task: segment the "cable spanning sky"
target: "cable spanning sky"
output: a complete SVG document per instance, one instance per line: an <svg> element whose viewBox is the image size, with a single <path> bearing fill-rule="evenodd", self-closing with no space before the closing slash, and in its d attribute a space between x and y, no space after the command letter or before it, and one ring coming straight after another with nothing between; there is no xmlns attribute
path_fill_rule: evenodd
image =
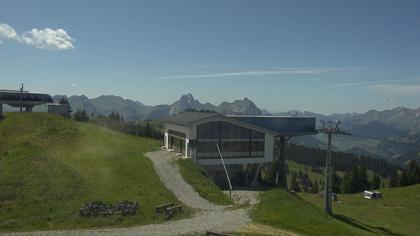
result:
<svg viewBox="0 0 420 236"><path fill-rule="evenodd" d="M252 100L260 107L275 111L285 111L294 109L325 113L362 112L372 109L382 110L402 106L416 108L420 106L420 1L295 1L195 0L159 1L39 1L1 0L0 5L0 89L15 89L24 81L27 90L55 94L98 96L104 94L116 95L151 105L171 103L183 94L191 93L202 102L219 103L247 97Z"/></svg>

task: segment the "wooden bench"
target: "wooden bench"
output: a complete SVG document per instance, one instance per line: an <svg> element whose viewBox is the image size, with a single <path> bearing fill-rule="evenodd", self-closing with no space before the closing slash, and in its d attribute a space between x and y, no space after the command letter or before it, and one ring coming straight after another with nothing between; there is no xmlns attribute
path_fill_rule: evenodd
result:
<svg viewBox="0 0 420 236"><path fill-rule="evenodd" d="M171 218L175 213L175 212L182 213L182 205L176 205L178 206L169 207L165 209L165 216L166 214L165 219L167 220Z"/></svg>
<svg viewBox="0 0 420 236"><path fill-rule="evenodd" d="M174 203L172 202L165 204L155 207L155 213L154 218L157 217L159 217L162 212L165 211L166 213L166 209L169 207L173 207L174 205Z"/></svg>
<svg viewBox="0 0 420 236"><path fill-rule="evenodd" d="M206 236L229 236L229 235L221 233L210 231L206 231Z"/></svg>

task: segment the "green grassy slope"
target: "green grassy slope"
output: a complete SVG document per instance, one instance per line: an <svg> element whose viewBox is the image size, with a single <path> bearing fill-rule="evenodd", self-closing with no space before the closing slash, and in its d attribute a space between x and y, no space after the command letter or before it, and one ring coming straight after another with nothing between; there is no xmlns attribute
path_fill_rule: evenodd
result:
<svg viewBox="0 0 420 236"><path fill-rule="evenodd" d="M145 152L155 150L160 145L158 141L148 139L129 136L90 124L81 124L53 115L37 113L10 113L0 123L0 231L15 230L28 230L130 225L137 224L145 224L160 221L152 219L154 206L176 200L175 196L164 187L155 173L151 162L144 156ZM78 215L79 208L85 203L94 200L100 200L111 203L116 203L123 200L131 200L140 202L141 211L138 216L124 218L119 216L92 218L83 218Z"/></svg>
<svg viewBox="0 0 420 236"><path fill-rule="evenodd" d="M368 233L369 231L383 235L419 235L420 229L420 185L415 185L407 187L380 189L379 191L383 192L385 198L377 200L367 200L363 198L361 193L355 194L343 194L339 196L340 202L334 202L333 209L338 218L344 221L365 229ZM320 210L323 203L322 198L316 195L302 193L300 196L306 201L316 205Z"/></svg>
<svg viewBox="0 0 420 236"><path fill-rule="evenodd" d="M417 235L420 230L420 185L408 186L410 187L381 189L384 195L384 199L374 200L370 200L364 199L361 193L355 194L341 194L339 197L340 202L334 202L333 207L334 215L330 216L323 213L323 198L316 194L301 193L297 194L290 193L279 189L274 189L263 193L261 197L261 204L256 207L251 216L255 222L297 232L306 235Z"/></svg>
<svg viewBox="0 0 420 236"><path fill-rule="evenodd" d="M252 213L252 217L255 222L268 225L279 228L296 232L305 235L317 235L321 236L328 235L369 235L371 234L356 227L352 226L323 213L322 211L313 205L303 200L298 196L289 192L279 189L273 189L262 194L261 199L261 203L256 207Z"/></svg>
<svg viewBox="0 0 420 236"><path fill-rule="evenodd" d="M222 205L228 205L233 203L231 199L225 194L221 192L220 188L214 184L214 182L209 179L205 174L205 170L201 167L193 163L191 159L178 159L177 163L180 169L181 174L185 181L191 185L199 194L202 197L214 203Z"/></svg>

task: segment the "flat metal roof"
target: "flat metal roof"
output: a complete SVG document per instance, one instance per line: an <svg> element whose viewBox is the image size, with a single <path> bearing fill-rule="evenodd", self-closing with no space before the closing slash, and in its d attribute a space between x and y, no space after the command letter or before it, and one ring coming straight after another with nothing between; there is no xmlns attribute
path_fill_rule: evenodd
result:
<svg viewBox="0 0 420 236"><path fill-rule="evenodd" d="M316 119L311 117L304 117L282 116L246 116L228 115L227 117L241 121L255 126L274 131L281 136L293 136L308 135L312 135L317 133L316 128Z"/></svg>
<svg viewBox="0 0 420 236"><path fill-rule="evenodd" d="M162 119L163 122L172 123L176 124L183 125L185 126L197 121L209 118L222 115L215 112L182 112L177 114L176 114L166 118Z"/></svg>
<svg viewBox="0 0 420 236"><path fill-rule="evenodd" d="M226 119L229 121L236 121L240 125L249 125L272 133L277 136L296 136L317 134L316 127L316 119L311 117L303 117L281 116L258 116L236 115L225 115L213 112L182 112L164 119L162 119L163 122L172 123L184 126L188 126L198 121L212 118L218 116L222 119Z"/></svg>

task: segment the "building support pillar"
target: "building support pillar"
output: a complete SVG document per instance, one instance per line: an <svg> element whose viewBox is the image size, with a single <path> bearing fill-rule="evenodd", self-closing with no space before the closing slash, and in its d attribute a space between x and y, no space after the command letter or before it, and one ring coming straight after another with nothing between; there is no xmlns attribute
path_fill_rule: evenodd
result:
<svg viewBox="0 0 420 236"><path fill-rule="evenodd" d="M251 183L252 188L253 187L257 187L258 185L258 179L262 164L261 166L261 164L257 164L256 172L253 180Z"/></svg>
<svg viewBox="0 0 420 236"><path fill-rule="evenodd" d="M280 138L279 149L278 164L276 178L276 185L281 187L285 189L287 188L287 175L286 170L285 153L286 137L282 136Z"/></svg>
<svg viewBox="0 0 420 236"><path fill-rule="evenodd" d="M4 104L0 103L0 120L3 119L3 105Z"/></svg>
<svg viewBox="0 0 420 236"><path fill-rule="evenodd" d="M185 158L189 157L188 148L189 141L186 137L185 142Z"/></svg>
<svg viewBox="0 0 420 236"><path fill-rule="evenodd" d="M168 139L169 137L168 138L168 134L166 131L164 134L164 145L166 149L169 149Z"/></svg>

